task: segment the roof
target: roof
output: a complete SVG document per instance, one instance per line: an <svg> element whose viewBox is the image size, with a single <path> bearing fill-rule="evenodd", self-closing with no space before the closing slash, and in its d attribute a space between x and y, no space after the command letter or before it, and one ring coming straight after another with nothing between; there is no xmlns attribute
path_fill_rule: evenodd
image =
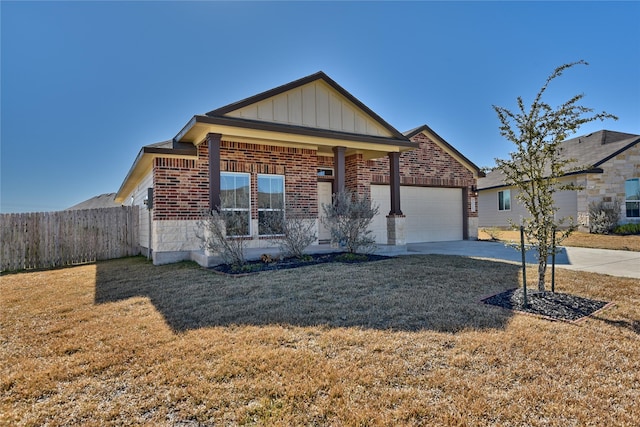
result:
<svg viewBox="0 0 640 427"><path fill-rule="evenodd" d="M276 96L315 81L322 80L379 123L391 133L396 138L401 140L406 138L399 131L384 120L354 96L329 77L322 70L302 78L239 101L219 108L206 113L206 116L213 117L222 117L231 112L242 108Z"/></svg>
<svg viewBox="0 0 640 427"><path fill-rule="evenodd" d="M600 166L607 161L639 143L640 143L640 135L606 130L596 132L574 138L564 141L560 144L562 159L570 159L574 161L572 164L578 167L577 171L570 174L593 172L601 172ZM505 186L505 178L501 171L495 170L486 175L486 177L479 180L478 185L479 189L487 189Z"/></svg>
<svg viewBox="0 0 640 427"><path fill-rule="evenodd" d="M114 201L116 193L105 193L91 198L66 209L64 210L79 210L90 209L105 208L118 207L122 205Z"/></svg>
<svg viewBox="0 0 640 427"><path fill-rule="evenodd" d="M437 143L441 145L443 149L463 163L465 163L469 169L476 173L477 177L484 177L485 175L478 166L473 163L428 126L425 124L403 133L407 138L411 138L420 133L426 132Z"/></svg>
<svg viewBox="0 0 640 427"><path fill-rule="evenodd" d="M399 131L384 120L364 104L321 71L313 74L208 112L202 115L195 115L173 139L177 143L201 143L209 132L225 134L233 130L241 136L255 136L257 132L264 136L264 133L298 135L316 144L329 146L334 144L328 141L341 141L349 143L361 143L379 145L383 151L396 150L406 150L416 148L415 144ZM286 97L288 93L302 89L316 82L321 82L365 116L380 129L384 130L383 134L352 131L326 126L315 126L293 121L273 119L263 119L242 114L250 108L255 108L271 100ZM329 103L322 106L328 107Z"/></svg>

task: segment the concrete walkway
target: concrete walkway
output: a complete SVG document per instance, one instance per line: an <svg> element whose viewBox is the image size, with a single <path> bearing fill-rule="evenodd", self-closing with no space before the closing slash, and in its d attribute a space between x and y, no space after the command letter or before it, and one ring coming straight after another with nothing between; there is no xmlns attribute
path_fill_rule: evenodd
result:
<svg viewBox="0 0 640 427"><path fill-rule="evenodd" d="M569 247L563 247L556 257L556 267L582 271L598 273L622 277L627 277L640 279L640 252ZM503 243L482 241L453 241L447 242L413 243L407 245L407 252L399 252L398 255L405 254L433 254L454 255L478 258L493 259L521 263L521 253ZM535 254L529 250L526 259L527 263L538 263Z"/></svg>

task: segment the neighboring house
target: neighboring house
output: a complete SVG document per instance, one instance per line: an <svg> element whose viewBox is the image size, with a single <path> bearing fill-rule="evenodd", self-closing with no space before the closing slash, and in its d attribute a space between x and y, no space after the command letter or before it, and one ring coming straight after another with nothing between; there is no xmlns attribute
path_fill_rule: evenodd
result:
<svg viewBox="0 0 640 427"><path fill-rule="evenodd" d="M121 206L121 203L116 203L115 199L116 193L105 193L91 198L66 209L64 210L78 210L89 209L106 208L117 207Z"/></svg>
<svg viewBox="0 0 640 427"><path fill-rule="evenodd" d="M578 185L582 190L558 192L555 196L556 205L559 209L556 218L570 217L584 230L589 231L589 204L603 202L619 202L621 207L620 223L640 222L640 135L604 130L564 141L561 145L561 157L576 160L567 167L578 167L578 171L565 175L561 180ZM494 170L478 181L479 199L479 227L508 227L510 219L516 224L529 215L517 199L518 190L505 184L504 176L500 171Z"/></svg>
<svg viewBox="0 0 640 427"><path fill-rule="evenodd" d="M247 247L267 247L273 239L263 227L262 219L268 215L282 215L282 199L292 201L314 221L319 243L329 242L330 235L319 219L323 204L329 204L333 193L347 189L370 197L380 210L372 226L378 244L403 245L409 242L470 239L477 238L477 215L475 190L480 170L428 127L424 126L402 134L321 71L290 83L201 115L195 115L173 139L143 147L116 195L117 203L144 205L152 188L152 210L140 209L140 243L144 250L150 247L156 264L192 258L205 265L200 248L198 221L204 212L217 207L235 213L242 220L235 237L247 239Z"/></svg>

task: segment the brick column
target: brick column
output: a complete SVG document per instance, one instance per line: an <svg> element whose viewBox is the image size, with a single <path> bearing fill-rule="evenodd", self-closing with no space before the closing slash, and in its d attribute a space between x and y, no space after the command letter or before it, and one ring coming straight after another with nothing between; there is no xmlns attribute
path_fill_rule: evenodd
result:
<svg viewBox="0 0 640 427"><path fill-rule="evenodd" d="M209 208L211 211L215 210L219 210L221 204L220 191L221 182L220 173L220 150L221 134L208 133L206 139L208 144L209 160Z"/></svg>

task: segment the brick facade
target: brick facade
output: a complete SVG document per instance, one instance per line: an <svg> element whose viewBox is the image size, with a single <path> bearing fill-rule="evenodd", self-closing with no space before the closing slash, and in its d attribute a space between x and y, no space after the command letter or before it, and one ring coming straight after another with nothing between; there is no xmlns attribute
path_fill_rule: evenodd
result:
<svg viewBox="0 0 640 427"><path fill-rule="evenodd" d="M222 141L220 149L221 159L221 172L242 172L251 174L252 219L257 219L257 174L276 174L285 176L285 195L296 195L295 199L296 207L308 212L310 216L317 217L317 158L315 150L288 147L270 146L229 141ZM159 158L154 159L153 181L154 185L154 220L191 220L200 218L209 207L209 157L207 144L201 144L198 148L198 160Z"/></svg>
<svg viewBox="0 0 640 427"><path fill-rule="evenodd" d="M400 153L400 185L409 185L431 187L446 187L466 189L467 209L468 217L473 218L478 216L478 209L473 209L477 204L476 196L472 193L471 187L476 185L476 179L473 173L423 133L419 133L410 139L420 145L416 150ZM367 166L371 172L371 183L378 184L389 184L389 159L385 158L367 161Z"/></svg>
<svg viewBox="0 0 640 427"><path fill-rule="evenodd" d="M164 256L169 260L178 260L182 254L197 250L200 244L196 234L198 221L209 208L209 152L207 144L200 144L197 149L197 159L154 158L152 174L154 193L153 226L154 244L154 263ZM261 245L261 239L257 234L258 208L257 174L285 175L285 196L288 203L294 202L299 209L316 221L318 216L318 180L317 169L321 167L334 168L334 158L330 156L317 156L317 150L224 140L220 142L220 172L250 173L253 239L252 245ZM469 229L469 237L476 235L477 223L476 199L470 188L477 183L472 172L423 134L419 134L411 139L419 143L419 148L413 151L402 153L400 157L400 180L402 185L446 187L466 189L466 217L465 230ZM365 160L362 154L358 153L345 156L345 187L371 198L371 184L389 184L389 160L387 156L374 160Z"/></svg>

